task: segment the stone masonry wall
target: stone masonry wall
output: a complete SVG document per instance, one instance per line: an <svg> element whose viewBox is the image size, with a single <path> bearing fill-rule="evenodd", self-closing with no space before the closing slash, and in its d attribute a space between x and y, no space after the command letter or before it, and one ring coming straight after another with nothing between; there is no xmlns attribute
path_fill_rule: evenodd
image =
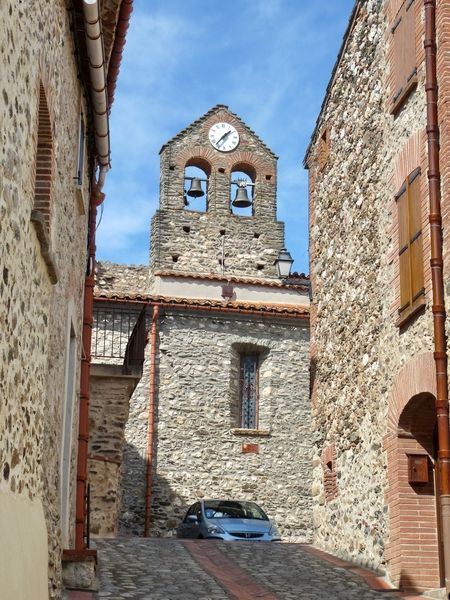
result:
<svg viewBox="0 0 450 600"><path fill-rule="evenodd" d="M124 429L128 418L130 397L135 385L135 380L129 376L125 376L108 367L97 367L93 366L91 374L90 385L90 418L89 461L89 479L91 494L91 533L105 537L117 534L118 516L121 499L121 473L122 455L124 443Z"/></svg>
<svg viewBox="0 0 450 600"><path fill-rule="evenodd" d="M68 12L62 0L42 3L2 2L0 8L0 49L3 63L0 87L0 115L2 142L0 146L0 233L2 241L0 248L0 357L0 492L16 498L25 497L44 506L49 544L49 588L51 599L60 597L60 556L61 550L59 474L66 368L66 350L70 318L75 333L77 365L80 355L82 301L86 255L86 218L74 185L76 170L81 88L77 73ZM49 237L50 249L59 277L56 284L52 283L37 234L30 218L34 197L34 178L40 82L45 90L53 138L54 160L52 175L52 210ZM75 402L72 440L76 440L78 410ZM76 394L79 378L78 368L74 376ZM85 177L84 200L88 198L87 177ZM71 486L75 486L75 471L72 469ZM75 443L71 465L75 467Z"/></svg>
<svg viewBox="0 0 450 600"><path fill-rule="evenodd" d="M425 126L423 83L424 75L419 53L419 85L396 118L388 112L386 78L389 73L385 3L378 0L369 0L360 6L318 123L317 134L308 156L311 184L311 278L315 318L314 337L313 426L315 430L314 481L313 485L315 540L318 545L335 554L375 568L386 569L386 545L389 539L388 507L384 501L387 488L386 457L383 447L392 382L402 366L418 353L430 351L432 330L429 287L426 283L427 308L405 328L396 327L398 303L398 240L395 228L396 210L394 195L398 190L394 171L408 168L407 155L399 166L399 157L413 136L417 136L417 162L403 178L417 166L422 166L421 188L427 205L426 166L423 161L424 151L421 135ZM323 457L334 452L335 460L329 463L335 474L337 494L327 500L324 487L326 466ZM329 155L324 164L319 161L320 136L325 129L330 133ZM425 276L428 257L426 213L424 219Z"/></svg>
<svg viewBox="0 0 450 600"><path fill-rule="evenodd" d="M306 541L311 540L311 439L308 390L308 326L300 321L280 322L267 319L172 313L168 309L159 322L157 360L158 368L151 535L171 536L189 504L202 497L233 497L254 500L261 504L280 527L284 537ZM145 491L145 459L148 410L148 363L143 378L131 400L129 417L125 433L127 445L124 455L123 506L122 525L134 533L142 533ZM237 353L251 346L261 352L259 430L253 432L240 430L236 419L237 387ZM243 453L243 444L259 444L259 453Z"/></svg>

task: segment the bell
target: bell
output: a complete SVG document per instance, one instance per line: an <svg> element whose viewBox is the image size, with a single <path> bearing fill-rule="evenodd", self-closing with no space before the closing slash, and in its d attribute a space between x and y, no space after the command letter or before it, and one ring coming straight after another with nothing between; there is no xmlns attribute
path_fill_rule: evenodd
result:
<svg viewBox="0 0 450 600"><path fill-rule="evenodd" d="M246 187L244 187L238 186L236 196L231 205L237 208L246 208L251 206L251 200L248 198L247 191Z"/></svg>
<svg viewBox="0 0 450 600"><path fill-rule="evenodd" d="M204 192L202 188L200 179L198 178L192 178L190 187L187 193L188 196L196 198L204 195Z"/></svg>

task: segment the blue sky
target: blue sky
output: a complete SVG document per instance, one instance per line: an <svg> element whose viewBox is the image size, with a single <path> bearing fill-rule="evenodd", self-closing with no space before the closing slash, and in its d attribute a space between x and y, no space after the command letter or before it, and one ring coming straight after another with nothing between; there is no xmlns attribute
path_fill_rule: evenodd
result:
<svg viewBox="0 0 450 600"><path fill-rule="evenodd" d="M134 7L111 117L112 170L108 174L105 187L106 197L97 236L97 259L130 264L148 263L150 219L158 204L159 182L159 150L166 141L217 104L225 104L251 127L278 156L278 218L286 223L286 245L295 259L294 270L308 272L308 234L307 175L302 163L351 11L354 0L226 0L135 0Z"/></svg>

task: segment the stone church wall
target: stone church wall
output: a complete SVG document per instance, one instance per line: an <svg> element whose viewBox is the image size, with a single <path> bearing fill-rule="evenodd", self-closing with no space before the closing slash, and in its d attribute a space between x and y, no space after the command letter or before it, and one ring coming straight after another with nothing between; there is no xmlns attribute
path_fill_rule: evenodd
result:
<svg viewBox="0 0 450 600"><path fill-rule="evenodd" d="M261 504L279 526L284 537L306 541L311 540L311 441L308 375L308 325L291 319L289 323L266 319L174 313L167 309L159 324L158 347L158 371L151 535L171 536L188 506L199 498L224 497L254 500ZM145 374L131 401L129 419L125 431L127 446L124 454L122 526L135 533L142 533L144 512L145 485L144 481L148 403L148 374ZM262 352L260 371L259 431L255 432L240 430L236 415L238 377L237 352L250 347ZM259 453L243 453L245 444L258 444Z"/></svg>
<svg viewBox="0 0 450 600"><path fill-rule="evenodd" d="M75 336L77 365L80 357L82 300L86 257L86 218L74 185L77 163L78 132L82 93L78 78L68 12L64 1L36 3L1 2L0 7L0 44L3 64L0 88L0 119L2 134L0 153L0 328L0 510L5 518L11 506L18 512L14 516L27 532L26 539L2 537L0 560L5 573L12 578L18 564L22 566L21 585L31 587L31 592L24 592L24 598L46 598L48 584L51 599L60 597L61 548L62 544L60 514L60 460L66 380L66 353L71 321ZM29 218L33 206L40 82L44 88L49 110L55 155L52 174L52 205L50 247L59 277L57 283L52 282L37 234ZM43 581L23 577L23 573L32 573L26 562L32 553L20 550L34 543L44 557L47 552L48 537L49 570L42 571ZM78 409L75 402L72 441L76 441ZM73 443L71 489L75 484L75 443ZM8 598L9 579L2 581L2 597ZM84 199L88 200L88 184L85 176ZM73 378L77 389L79 373L77 368ZM72 501L69 508L72 524L74 506Z"/></svg>
<svg viewBox="0 0 450 600"><path fill-rule="evenodd" d="M388 483L384 443L392 383L398 372L414 355L431 351L432 328L429 284L426 288L428 308L404 329L396 326L398 303L398 241L394 227L396 212L394 197L400 186L396 186L394 173L397 159L413 135L419 132L419 164L422 168L421 188L427 203L423 137L425 118L423 87L423 68L419 69L419 89L408 100L396 118L388 112L386 75L389 71L387 60L385 2L370 0L359 11L348 38L318 123L317 134L309 151L311 223L310 240L314 324L312 333L314 460L313 481L315 541L320 547L345 558L382 570L389 568L386 551L389 541L389 510L386 499ZM321 154L320 146L327 134L329 138L328 156ZM424 245L427 253L426 231Z"/></svg>

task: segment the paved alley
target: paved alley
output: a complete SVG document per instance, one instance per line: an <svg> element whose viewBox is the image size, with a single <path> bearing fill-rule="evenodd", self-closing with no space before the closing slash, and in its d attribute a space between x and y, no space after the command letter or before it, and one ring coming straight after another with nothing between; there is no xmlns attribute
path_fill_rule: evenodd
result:
<svg viewBox="0 0 450 600"><path fill-rule="evenodd" d="M357 568L307 546L296 544L225 543L210 541L187 541L163 539L122 538L124 539L97 540L100 590L93 598L113 600L131 599L136 600L323 600L384 600L401 597L411 599L416 597L398 594L394 591L383 590L384 582L369 571Z"/></svg>

